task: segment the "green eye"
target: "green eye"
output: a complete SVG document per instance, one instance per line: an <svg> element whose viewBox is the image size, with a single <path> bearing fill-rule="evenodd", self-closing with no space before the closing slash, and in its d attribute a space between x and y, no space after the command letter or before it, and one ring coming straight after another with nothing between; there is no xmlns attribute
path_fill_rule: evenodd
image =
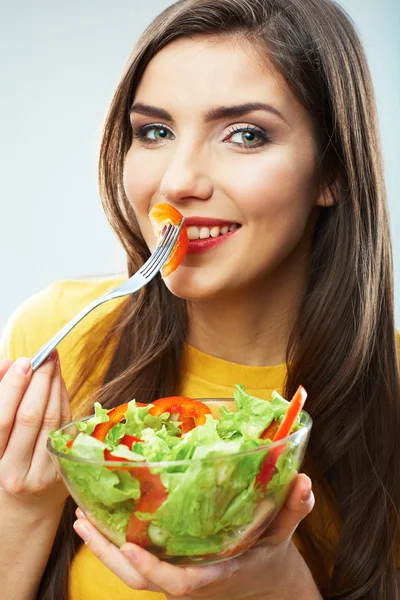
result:
<svg viewBox="0 0 400 600"><path fill-rule="evenodd" d="M232 142L248 146L258 145L263 139L259 132L247 130L242 130L238 131L232 135L231 140Z"/></svg>
<svg viewBox="0 0 400 600"><path fill-rule="evenodd" d="M171 131L170 131L164 127L151 127L146 130L145 135L146 133L146 138L150 140L156 140L173 139L173 135Z"/></svg>

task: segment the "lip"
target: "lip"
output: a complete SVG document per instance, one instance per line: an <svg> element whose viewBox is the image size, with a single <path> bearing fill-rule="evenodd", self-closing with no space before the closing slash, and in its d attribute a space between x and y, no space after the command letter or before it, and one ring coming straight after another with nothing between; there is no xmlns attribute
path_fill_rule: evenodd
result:
<svg viewBox="0 0 400 600"><path fill-rule="evenodd" d="M240 224L234 221L226 220L208 217L195 216L190 217L185 217L185 227L194 226L203 226L207 227L229 225L236 224Z"/></svg>
<svg viewBox="0 0 400 600"><path fill-rule="evenodd" d="M196 254L203 253L207 251L211 250L222 244L242 228L239 227L225 234L219 236L215 238L209 237L211 238L193 240L189 240L187 254ZM225 220L224 224L228 224ZM185 225L187 222L185 219Z"/></svg>

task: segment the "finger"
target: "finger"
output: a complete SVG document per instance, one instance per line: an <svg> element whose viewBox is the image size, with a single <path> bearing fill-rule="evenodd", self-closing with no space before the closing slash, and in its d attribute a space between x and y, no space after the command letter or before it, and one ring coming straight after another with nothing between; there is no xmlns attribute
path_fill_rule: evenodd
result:
<svg viewBox="0 0 400 600"><path fill-rule="evenodd" d="M40 430L46 406L48 402L52 379L55 366L56 353L52 353L50 356L33 375L19 406L15 416L14 422L7 446L6 453L11 457L16 469L21 473L28 470L30 465L33 452L39 430Z"/></svg>
<svg viewBox="0 0 400 600"><path fill-rule="evenodd" d="M309 477L304 474L298 474L293 482L288 497L284 505L265 533L262 537L262 541L266 541L270 545L276 545L286 540L290 540L295 530L302 519L313 509L314 503L314 496L312 490L312 483Z"/></svg>
<svg viewBox="0 0 400 600"><path fill-rule="evenodd" d="M20 357L15 362L7 371L3 376L0 385L0 459L2 458L7 445L14 421L15 415L31 379L32 373L32 368L29 359L24 357Z"/></svg>
<svg viewBox="0 0 400 600"><path fill-rule="evenodd" d="M154 555L139 546L129 543L121 545L120 551L137 571L141 575L147 580L163 591L174 596L183 596L199 588L222 579L226 579L232 575L239 567L239 563L235 559L212 565L204 565L200 567L180 567L172 565L159 559Z"/></svg>
<svg viewBox="0 0 400 600"><path fill-rule="evenodd" d="M128 560L122 554L118 548L108 540L85 518L79 518L73 525L75 531L84 541L93 554L108 568L113 572L126 584L130 587L136 590L142 590L161 591L150 586L149 582L142 576L137 571Z"/></svg>
<svg viewBox="0 0 400 600"><path fill-rule="evenodd" d="M61 382L61 407L60 428L72 421L72 415L70 405L69 397L64 379L62 375L61 365L59 363Z"/></svg>
<svg viewBox="0 0 400 600"><path fill-rule="evenodd" d="M165 591L170 594L178 596L221 579L225 579L234 573L237 569L239 565L235 559L215 565L196 567L177 567L162 561L142 548L131 543L127 543L120 547L120 551L124 555L139 574L150 584L146 589L157 591ZM86 517L79 507L74 511L79 521Z"/></svg>
<svg viewBox="0 0 400 600"><path fill-rule="evenodd" d="M13 363L13 361L9 359L3 359L1 360L0 361L0 382L1 382L4 376L12 365Z"/></svg>
<svg viewBox="0 0 400 600"><path fill-rule="evenodd" d="M46 407L41 425L34 448L31 463L31 475L33 479L42 476L43 466L51 460L48 452L46 446L48 435L51 430L59 428L61 416L61 404L62 394L61 375L58 357L55 362L53 377L51 381L49 395L48 403Z"/></svg>

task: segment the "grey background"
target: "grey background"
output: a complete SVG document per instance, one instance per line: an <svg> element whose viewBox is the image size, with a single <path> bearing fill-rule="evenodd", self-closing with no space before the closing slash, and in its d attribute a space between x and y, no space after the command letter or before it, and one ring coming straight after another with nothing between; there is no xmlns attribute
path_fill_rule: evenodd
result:
<svg viewBox="0 0 400 600"><path fill-rule="evenodd" d="M137 37L154 16L171 3L167 0L68 0L0 0L0 179L1 183L0 240L1 275L0 292L0 332L11 313L21 302L53 281L61 279L115 273L124 269L124 259L100 206L97 189L97 158L102 125L113 91ZM400 241L397 233L400 229L398 146L400 135L400 35L400 1L394 0L340 0L354 20L365 46L376 90L391 216L394 251L396 293L396 322L400 325Z"/></svg>

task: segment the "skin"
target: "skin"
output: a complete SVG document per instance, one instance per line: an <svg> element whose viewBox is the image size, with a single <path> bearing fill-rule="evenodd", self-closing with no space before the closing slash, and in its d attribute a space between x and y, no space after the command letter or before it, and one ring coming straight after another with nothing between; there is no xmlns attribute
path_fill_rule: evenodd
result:
<svg viewBox="0 0 400 600"><path fill-rule="evenodd" d="M267 58L234 38L202 38L175 41L155 56L147 67L137 90L131 115L134 138L125 160L124 187L148 246L152 251L157 243L147 214L156 203L168 201L186 217L199 216L217 218L240 224L241 228L223 244L203 254L188 254L178 269L164 280L173 294L188 299L190 321L189 342L199 349L230 361L258 365L270 365L284 362L288 334L304 289L310 242L318 211L331 202L326 193L319 193L315 174L317 161L315 135L311 118ZM260 542L241 556L219 564L200 567L178 567L162 562L143 549L132 544L125 544L119 549L103 537L78 510L75 529L96 556L132 588L164 592L168 598L251 599L321 598L307 566L290 540L298 524L312 509L314 501L309 477L297 475L285 505ZM212 109L251 102L265 103L274 107L274 111L252 110L243 115L207 121L204 116ZM269 141L259 144L262 137L250 136L250 149L246 148L244 134L232 130L249 126L265 132ZM160 108L169 113L169 118L146 114L137 108L139 103ZM147 128L146 139L138 137L137 132L149 124L157 127Z"/></svg>

